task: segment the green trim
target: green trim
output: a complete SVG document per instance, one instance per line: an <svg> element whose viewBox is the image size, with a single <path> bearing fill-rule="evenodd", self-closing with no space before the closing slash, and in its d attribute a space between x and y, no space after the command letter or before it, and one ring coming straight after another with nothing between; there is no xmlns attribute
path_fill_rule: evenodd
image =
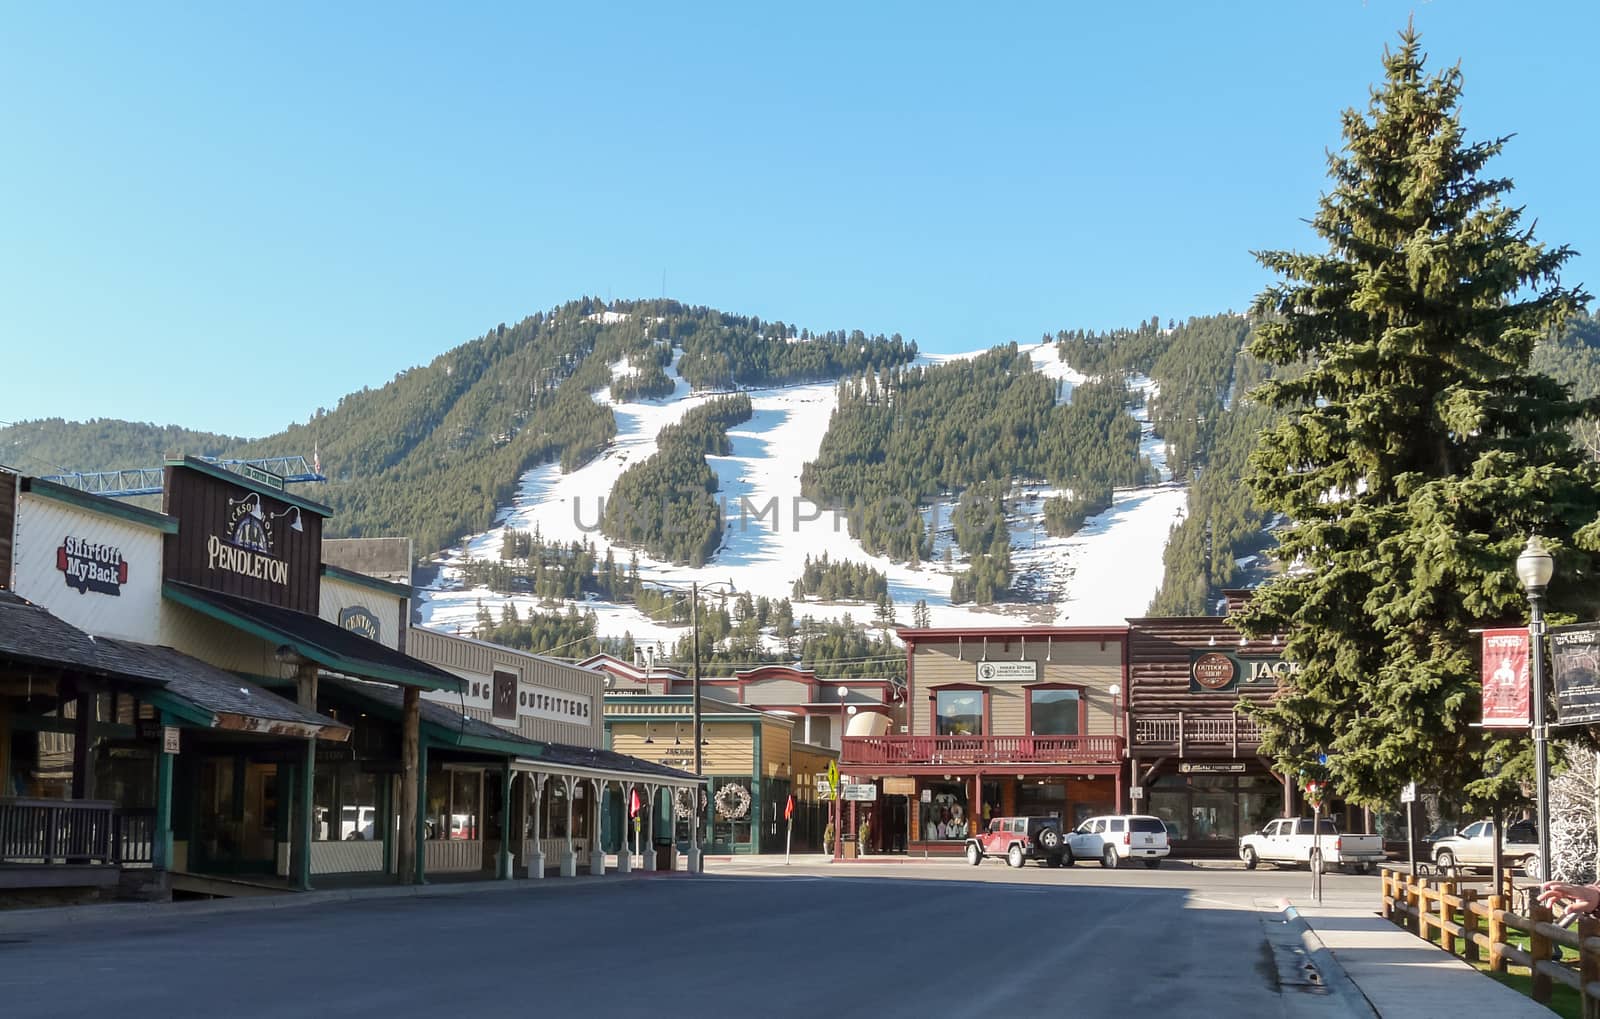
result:
<svg viewBox="0 0 1600 1019"><path fill-rule="evenodd" d="M295 506L325 518L334 515L331 507L255 481L225 468L193 457L167 458L165 465L171 467L185 467Z"/></svg>
<svg viewBox="0 0 1600 1019"><path fill-rule="evenodd" d="M411 598L414 589L409 585L394 583L366 575L327 563L321 563L321 574L339 580L366 587L381 592L405 598Z"/></svg>
<svg viewBox="0 0 1600 1019"><path fill-rule="evenodd" d="M464 681L454 677L455 687L431 676L386 666L371 661L347 659L289 633L259 623L253 619L194 596L168 582L163 584L162 592L164 597L275 645L286 644L305 657L334 671L426 690L445 690L458 691L464 687Z"/></svg>
<svg viewBox="0 0 1600 1019"><path fill-rule="evenodd" d="M217 721L214 714L188 701L166 691L151 691L141 695L141 699L162 711L174 716L178 721L202 728L216 728Z"/></svg>
<svg viewBox="0 0 1600 1019"><path fill-rule="evenodd" d="M39 478L23 477L22 491L75 506L85 510L119 518L129 522L153 528L166 534L178 534L179 523L176 518L102 496L98 496Z"/></svg>
<svg viewBox="0 0 1600 1019"><path fill-rule="evenodd" d="M174 763L172 755L158 750L155 830L153 834L152 857L152 868L159 870L172 870L173 842L172 822ZM157 710L158 724L167 724L169 718L166 712Z"/></svg>
<svg viewBox="0 0 1600 1019"><path fill-rule="evenodd" d="M296 769L300 784L299 794L300 822L293 854L295 859L296 885L302 891L312 890L310 850L314 825L314 776L316 739L306 739L305 762Z"/></svg>

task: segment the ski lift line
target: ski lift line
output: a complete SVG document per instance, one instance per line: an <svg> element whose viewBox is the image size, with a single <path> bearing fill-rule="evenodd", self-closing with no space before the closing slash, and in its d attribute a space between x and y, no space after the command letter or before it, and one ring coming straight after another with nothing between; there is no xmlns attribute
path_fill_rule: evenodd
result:
<svg viewBox="0 0 1600 1019"><path fill-rule="evenodd" d="M65 471L61 474L46 476L42 479L87 493L113 498L123 498L159 494L164 490L164 467L145 467L97 472ZM276 483L273 487L299 483L326 482L328 478L312 467L303 456L292 456L243 459L196 458L246 477L256 473L269 474Z"/></svg>

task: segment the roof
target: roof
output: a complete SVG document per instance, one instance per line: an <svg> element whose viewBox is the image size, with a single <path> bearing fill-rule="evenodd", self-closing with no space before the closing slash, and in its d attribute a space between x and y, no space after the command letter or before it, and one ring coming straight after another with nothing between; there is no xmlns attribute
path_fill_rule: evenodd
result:
<svg viewBox="0 0 1600 1019"><path fill-rule="evenodd" d="M897 628L895 633L905 643L952 641L963 639L1055 638L1089 640L1123 639L1129 630L1126 625L1068 627L1016 626L956 628Z"/></svg>
<svg viewBox="0 0 1600 1019"><path fill-rule="evenodd" d="M0 590L0 656L43 666L74 669L91 672L101 671L95 641L86 633L60 619L44 609L9 591Z"/></svg>
<svg viewBox="0 0 1600 1019"><path fill-rule="evenodd" d="M149 684L152 690L139 696L154 702L173 699L164 704L192 724L239 730L267 732L294 730L293 734L342 740L349 728L301 707L231 673L170 648L90 635L9 591L0 591L0 657Z"/></svg>
<svg viewBox="0 0 1600 1019"><path fill-rule="evenodd" d="M421 721L442 734L454 734L464 738L459 742L468 748L502 752L552 766L558 770L563 767L624 773L663 778L693 779L688 773L612 751L529 739L513 731L452 709L447 705L426 699L419 699ZM403 693L394 687L328 676L323 681L398 712L403 709Z"/></svg>
<svg viewBox="0 0 1600 1019"><path fill-rule="evenodd" d="M161 683L164 691L215 715L229 715L265 723L241 727L259 731L318 730L298 733L336 740L348 737L349 727L332 720L217 667L167 647L99 637L94 641L105 670L122 676L141 677ZM221 728L242 728L223 719Z"/></svg>
<svg viewBox="0 0 1600 1019"><path fill-rule="evenodd" d="M170 580L163 585L163 596L275 644L285 644L303 656L331 670L365 678L423 689L459 691L465 682L451 673L310 614L204 589Z"/></svg>

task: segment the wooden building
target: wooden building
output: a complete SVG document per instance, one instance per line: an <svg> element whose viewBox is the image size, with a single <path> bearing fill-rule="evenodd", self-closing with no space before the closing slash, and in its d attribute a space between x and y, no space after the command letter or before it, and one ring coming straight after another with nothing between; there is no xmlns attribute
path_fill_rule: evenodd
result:
<svg viewBox="0 0 1600 1019"><path fill-rule="evenodd" d="M1234 855L1239 837L1260 828L1267 820L1295 810L1295 791L1259 753L1260 738L1256 723L1238 709L1242 703L1266 704L1276 695L1279 679L1295 666L1283 661L1277 640L1247 640L1222 616L1131 619L1128 625L1131 788L1141 809L1166 821L1176 851L1199 854ZM1230 591L1230 609L1246 595Z"/></svg>
<svg viewBox="0 0 1600 1019"><path fill-rule="evenodd" d="M1019 814L1059 816L1069 826L1092 814L1114 811L1123 801L1123 729L1121 717L1127 634L1126 627L1000 627L963 629L903 629L896 631L907 647L907 731L844 737L841 767L854 781L876 783L880 796L865 813L871 824L870 848L880 851L954 852L987 817Z"/></svg>

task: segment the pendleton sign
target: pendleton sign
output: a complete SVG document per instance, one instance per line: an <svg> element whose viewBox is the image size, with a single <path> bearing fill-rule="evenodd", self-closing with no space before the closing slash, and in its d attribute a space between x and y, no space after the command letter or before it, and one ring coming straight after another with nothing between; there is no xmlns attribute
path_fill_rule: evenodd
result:
<svg viewBox="0 0 1600 1019"><path fill-rule="evenodd" d="M1299 670L1300 666L1277 657L1245 657L1226 651L1196 649L1190 651L1189 688L1190 693L1225 692L1244 687L1255 687L1273 684Z"/></svg>
<svg viewBox="0 0 1600 1019"><path fill-rule="evenodd" d="M179 520L178 533L166 536L165 579L312 614L319 609L321 522L328 509L200 460L169 461L164 494L166 512Z"/></svg>

